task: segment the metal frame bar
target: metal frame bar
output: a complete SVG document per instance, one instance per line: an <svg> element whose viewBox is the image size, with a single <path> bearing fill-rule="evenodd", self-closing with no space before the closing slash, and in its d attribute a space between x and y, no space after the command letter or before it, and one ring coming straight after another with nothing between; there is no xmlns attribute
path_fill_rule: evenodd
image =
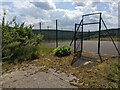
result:
<svg viewBox="0 0 120 90"><path fill-rule="evenodd" d="M87 25L94 24L99 24L99 22L94 22L96 23L83 23L83 25Z"/></svg>
<svg viewBox="0 0 120 90"><path fill-rule="evenodd" d="M75 25L75 30L74 37L70 45L70 47L74 39L74 52L75 54L77 50L76 49L76 42L77 38L76 40L76 34L80 27L81 26L82 26L81 37L81 55L83 51L83 35L84 25L98 24L99 24L99 31L98 44L98 54L100 54L100 42L101 34L100 36L101 29L101 14L103 13L94 13L90 14L82 15L82 19L80 23L81 24L76 24ZM99 18L99 22L88 23L84 23L84 21L83 21L85 16L95 15L98 14L100 15ZM76 26L77 27L77 29L76 31ZM79 25L78 28L77 25L78 25ZM78 48L78 47L77 46L77 48Z"/></svg>
<svg viewBox="0 0 120 90"><path fill-rule="evenodd" d="M77 24L75 25L79 25L76 30L76 34L77 33L81 25L83 20L82 21L81 19L80 24ZM73 38L70 44L70 46L71 46L74 40L74 37L76 37L75 34L74 34Z"/></svg>
<svg viewBox="0 0 120 90"><path fill-rule="evenodd" d="M108 34L112 41L114 46L115 46L116 49L120 57L120 52L115 43L112 37L109 32L105 23L103 19L101 18L102 21L104 26L105 26L106 29Z"/></svg>
<svg viewBox="0 0 120 90"><path fill-rule="evenodd" d="M76 24L80 26L77 27L77 31L78 31L83 21L83 18L80 23L81 24Z"/></svg>
<svg viewBox="0 0 120 90"><path fill-rule="evenodd" d="M84 16L82 16L82 26L81 39L81 55L83 51L83 31L84 27L83 29L84 24L83 26L83 20Z"/></svg>
<svg viewBox="0 0 120 90"><path fill-rule="evenodd" d="M84 26L83 28L84 25L93 24L99 24L99 31L98 44L98 54L100 58L101 62L103 62L100 54L100 45L101 31L101 25L102 27L101 22L103 22L103 24L105 27L109 36L111 39L120 57L120 53L115 43L110 34L104 21L105 20L103 20L101 15L103 14L101 13L93 13L91 14L87 14L82 16L82 20L81 20L80 24L76 24L75 25L75 31L73 41L74 39L74 53L76 53L76 39L77 41L76 36L77 32L82 24L81 38L81 46L80 57L81 57L83 50L83 32ZM100 14L99 21L100 22L90 23L86 23L84 24L83 20L84 16L95 15L96 14ZM74 62L72 60L71 66L75 61ZM76 31L76 26L77 27L77 29ZM73 40L71 43L72 45ZM78 28L77 25L78 25L79 25ZM75 60L74 58L73 60ZM79 44L80 46L80 43ZM78 47L77 46L77 48L78 48Z"/></svg>
<svg viewBox="0 0 120 90"><path fill-rule="evenodd" d="M100 56L100 48L101 44L100 46L101 39L100 41L101 35L101 22L103 22L103 24L105 27L109 36L111 39L120 57L120 52L117 47L113 39L110 34L104 21L102 18L102 13L93 13L91 14L87 14L82 16L82 20L81 20L80 24L75 24L80 26L77 28L77 32L76 29L76 25L75 28L75 36L76 38L76 34L79 29L79 28L82 24L81 40L81 54L83 51L83 32L84 26L83 28L84 25L95 24L99 24L99 33L98 37L99 35L98 40L98 53ZM94 15L96 14L100 14L99 21L100 22L90 23L84 23L83 21L85 16ZM75 43L74 45L76 45ZM74 48L76 49L76 47ZM76 50L74 51L76 52ZM76 41L75 42L76 44ZM101 62L102 62L102 61L101 60Z"/></svg>
<svg viewBox="0 0 120 90"><path fill-rule="evenodd" d="M87 14L83 15L83 17L86 16L94 15L98 14L102 14L100 13L90 13L92 14Z"/></svg>
<svg viewBox="0 0 120 90"><path fill-rule="evenodd" d="M83 28L84 30L83 26L85 25L98 24L99 24L99 31L98 44L98 54L100 54L100 39L101 35L100 37L101 27L101 14L103 13L90 13L92 14L87 14L82 16L82 19L84 19L84 17L94 15L99 14L99 22L87 23L83 23L82 21L82 30L81 34L82 32L81 39L81 55L83 51Z"/></svg>
<svg viewBox="0 0 120 90"><path fill-rule="evenodd" d="M77 41L76 36L77 31L76 33L76 28L78 24L75 23L75 27L74 38L74 53L76 53L76 39Z"/></svg>
<svg viewBox="0 0 120 90"><path fill-rule="evenodd" d="M98 44L98 54L100 54L100 42L101 34L100 36L101 32L101 14L100 12L99 24L99 31Z"/></svg>

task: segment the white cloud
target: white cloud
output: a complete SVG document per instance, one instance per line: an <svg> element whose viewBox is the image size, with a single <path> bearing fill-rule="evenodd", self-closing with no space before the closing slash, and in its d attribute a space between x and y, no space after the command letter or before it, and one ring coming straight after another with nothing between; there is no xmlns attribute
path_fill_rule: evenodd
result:
<svg viewBox="0 0 120 90"><path fill-rule="evenodd" d="M55 5L53 3L49 2L30 2L37 7L42 9L47 10L55 9Z"/></svg>
<svg viewBox="0 0 120 90"><path fill-rule="evenodd" d="M30 0L26 0L22 1L21 0L17 1L19 0L15 1L15 0L13 2L14 7L18 9L24 8L22 9L26 8L30 8L32 5L30 2Z"/></svg>
<svg viewBox="0 0 120 90"><path fill-rule="evenodd" d="M37 26L40 21L44 22L42 23L43 27L47 27L48 26L52 28L53 27L55 27L55 19L58 19L59 28L63 28L61 27L72 29L70 28L74 28L74 24L77 23L79 23L81 18L83 14L86 14L96 12L102 12L103 14L102 16L106 23L109 28L116 27L117 29L118 23L118 0L84 0L63 0L60 2L70 2L75 6L75 10L61 9L56 8L55 3L55 2L59 2L59 0L25 0L4 0L4 2L8 2L6 1L12 2L13 5L8 5L8 4L0 6L0 11L2 14L2 9L6 9L7 13L7 20L13 19L12 18L12 17L17 16L19 22L25 21L26 23L31 24L35 24ZM107 11L98 11L97 8L98 3L100 3L101 2L109 2L107 3L110 9ZM91 21L94 21L98 18L96 17L91 17L87 19Z"/></svg>

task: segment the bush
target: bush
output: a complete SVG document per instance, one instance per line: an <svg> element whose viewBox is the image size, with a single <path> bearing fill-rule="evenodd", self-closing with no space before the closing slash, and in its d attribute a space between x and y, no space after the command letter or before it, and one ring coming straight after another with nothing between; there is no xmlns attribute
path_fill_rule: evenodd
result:
<svg viewBox="0 0 120 90"><path fill-rule="evenodd" d="M36 47L37 47L43 38L43 35L39 34L34 34L32 31L32 27L31 25L27 26L26 27L24 22L20 24L19 25L16 21L16 17L11 20L12 21L7 21L7 23L5 23L5 14L6 16L5 12L4 15L2 19L2 25L0 25L0 29L2 29L2 59L3 61L7 61L12 62L16 60L19 61L28 60L28 59L30 60L36 58L38 58L38 55Z"/></svg>
<svg viewBox="0 0 120 90"><path fill-rule="evenodd" d="M17 47L13 46L16 44L17 45L16 41L15 44L14 43L12 47L11 45L13 44L8 45L11 46L10 48L3 50L3 55L5 56L1 59L3 59L3 62L7 62L10 63L15 62L19 62L19 63L23 61L36 59L39 58L39 54L40 56L39 52L38 48L37 50L38 45L32 46L34 45L28 45Z"/></svg>
<svg viewBox="0 0 120 90"><path fill-rule="evenodd" d="M67 56L71 54L71 50L72 51L70 46L60 46L55 49L54 50L55 55L59 57Z"/></svg>

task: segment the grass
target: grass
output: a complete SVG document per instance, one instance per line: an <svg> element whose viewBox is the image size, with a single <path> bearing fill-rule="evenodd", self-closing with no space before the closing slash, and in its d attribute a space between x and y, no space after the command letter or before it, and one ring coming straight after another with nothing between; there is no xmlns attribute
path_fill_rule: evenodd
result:
<svg viewBox="0 0 120 90"><path fill-rule="evenodd" d="M113 82L114 82L118 83L119 81L119 76L120 70L119 72L120 64L117 63L119 62L113 61L112 60L109 66L108 73L107 71L108 75L108 79L112 81Z"/></svg>
<svg viewBox="0 0 120 90"><path fill-rule="evenodd" d="M117 57L113 58L111 55L111 57L107 55L102 56L103 60L107 60L102 63L96 62L95 62L91 68L76 67L72 67L70 64L72 60L73 56L74 55L69 55L71 56L68 56L60 58L52 56L49 56L40 60L31 62L32 63L38 65L45 66L47 66L43 68L38 70L39 73L39 71L42 72L40 71L46 72L49 68L53 68L57 70L55 71L59 71L64 72L69 75L71 74L76 76L79 80L79 81L76 86L80 87L81 88L102 88L100 87L105 88L116 88L118 87L118 83L116 82L114 82L108 79L109 72L109 70L111 70L109 66L112 62L114 59L114 62L117 62ZM96 56L96 59L99 59L98 56L97 56L93 53L89 54L91 53L84 53L85 56L89 56L89 57L93 55ZM110 72L113 73L115 72ZM83 83L82 85L80 84ZM107 70L108 72L106 72Z"/></svg>
<svg viewBox="0 0 120 90"><path fill-rule="evenodd" d="M71 75L70 74L75 76L80 80L75 85L79 87L80 88L118 88L118 72L117 65L116 67L118 61L118 57L117 56L103 55L102 54L103 63L97 62L101 60L100 59L99 56L95 53L84 52L83 55L83 57L86 57L92 60L93 57L96 61L93 63L92 62L92 67L84 67L78 66L80 67L74 67L70 65L72 61L73 57L73 52L71 55L64 57L58 57L54 56L52 52L54 48L52 48L44 46L38 46L40 47L36 47L39 49L40 59L38 59L28 62L26 61L20 64L12 65L14 64L8 65L7 64L3 66L3 69L7 71L12 70L12 68L15 69L15 67L20 68L22 66L26 65L26 63L38 66L44 66L43 68L39 68L39 70L35 72L47 72L48 69L52 68L56 70L57 71L63 72L69 75ZM71 84L73 85L72 82Z"/></svg>
<svg viewBox="0 0 120 90"><path fill-rule="evenodd" d="M41 46L42 45L36 47L36 48L40 57L38 58L42 57L53 54L54 47L53 49L53 47L49 47L44 45L43 47L43 45Z"/></svg>
<svg viewBox="0 0 120 90"><path fill-rule="evenodd" d="M79 83L77 85L78 87L83 88L102 88L100 87L105 88L116 88L118 87L118 83L116 82L112 82L112 81L108 79L109 72L109 70L111 70L109 66L109 65L114 62L111 61L115 60L113 61L117 63L117 57L112 58L114 57L112 56L106 55L102 56L103 60L107 60L102 63L96 62L94 63L92 68L75 67L72 67L70 64L72 60L73 56L74 55L69 55L71 56L67 56L65 57L59 58L52 56L51 57L49 56L45 58L39 62L40 61L33 62L35 61L31 62L37 65L42 65L47 66L41 69L40 68L38 72L41 71L46 71L50 68L53 68L57 70L58 71L64 72L69 75L70 74L74 75L79 79ZM94 57L99 60L99 57L94 53L85 53L82 55L89 57L93 56ZM110 72L113 73L115 72ZM83 83L82 85L80 84ZM107 70L108 72L106 72Z"/></svg>
<svg viewBox="0 0 120 90"><path fill-rule="evenodd" d="M2 73L10 72L14 70L16 68L18 68L22 65L20 64L28 63L32 61L33 60L21 60L21 62L2 62ZM43 58L49 55L54 54L52 53L54 48L52 47L42 46L40 45L36 47L35 46L36 51L35 55L36 53L35 57L41 59L39 58ZM28 54L29 54L31 53L32 49L31 48L27 48L29 52ZM21 59L21 57L25 58L27 56L27 52L26 54L20 57ZM25 50L24 49L24 51L25 51ZM18 53L19 53L19 52L18 51ZM29 55L29 56L30 56L31 55ZM14 60L13 59L13 61L14 61ZM15 68L14 68L14 67L15 67Z"/></svg>

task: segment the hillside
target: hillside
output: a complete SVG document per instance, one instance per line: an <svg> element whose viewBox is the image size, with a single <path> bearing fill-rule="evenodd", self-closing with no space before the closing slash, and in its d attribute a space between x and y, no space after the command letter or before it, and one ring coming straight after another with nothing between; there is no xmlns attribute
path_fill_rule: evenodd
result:
<svg viewBox="0 0 120 90"><path fill-rule="evenodd" d="M40 33L44 35L44 40L55 40L56 36L56 31L53 29L48 29L50 30L44 29L43 30L42 28L41 33L39 29L33 29L32 31L35 33ZM74 31L62 30L58 30L58 39L61 40L71 40L72 39L74 35ZM84 39L91 38L97 38L99 33L98 31L95 31L91 32L84 32L84 33L83 37L84 35ZM110 29L108 30L110 34L111 36L116 38L120 36L120 30L119 32L120 28L117 29ZM107 30L102 30L101 33L101 37L104 38L109 37L107 31ZM79 38L80 40L81 35L80 34L82 33L77 33L77 38Z"/></svg>

